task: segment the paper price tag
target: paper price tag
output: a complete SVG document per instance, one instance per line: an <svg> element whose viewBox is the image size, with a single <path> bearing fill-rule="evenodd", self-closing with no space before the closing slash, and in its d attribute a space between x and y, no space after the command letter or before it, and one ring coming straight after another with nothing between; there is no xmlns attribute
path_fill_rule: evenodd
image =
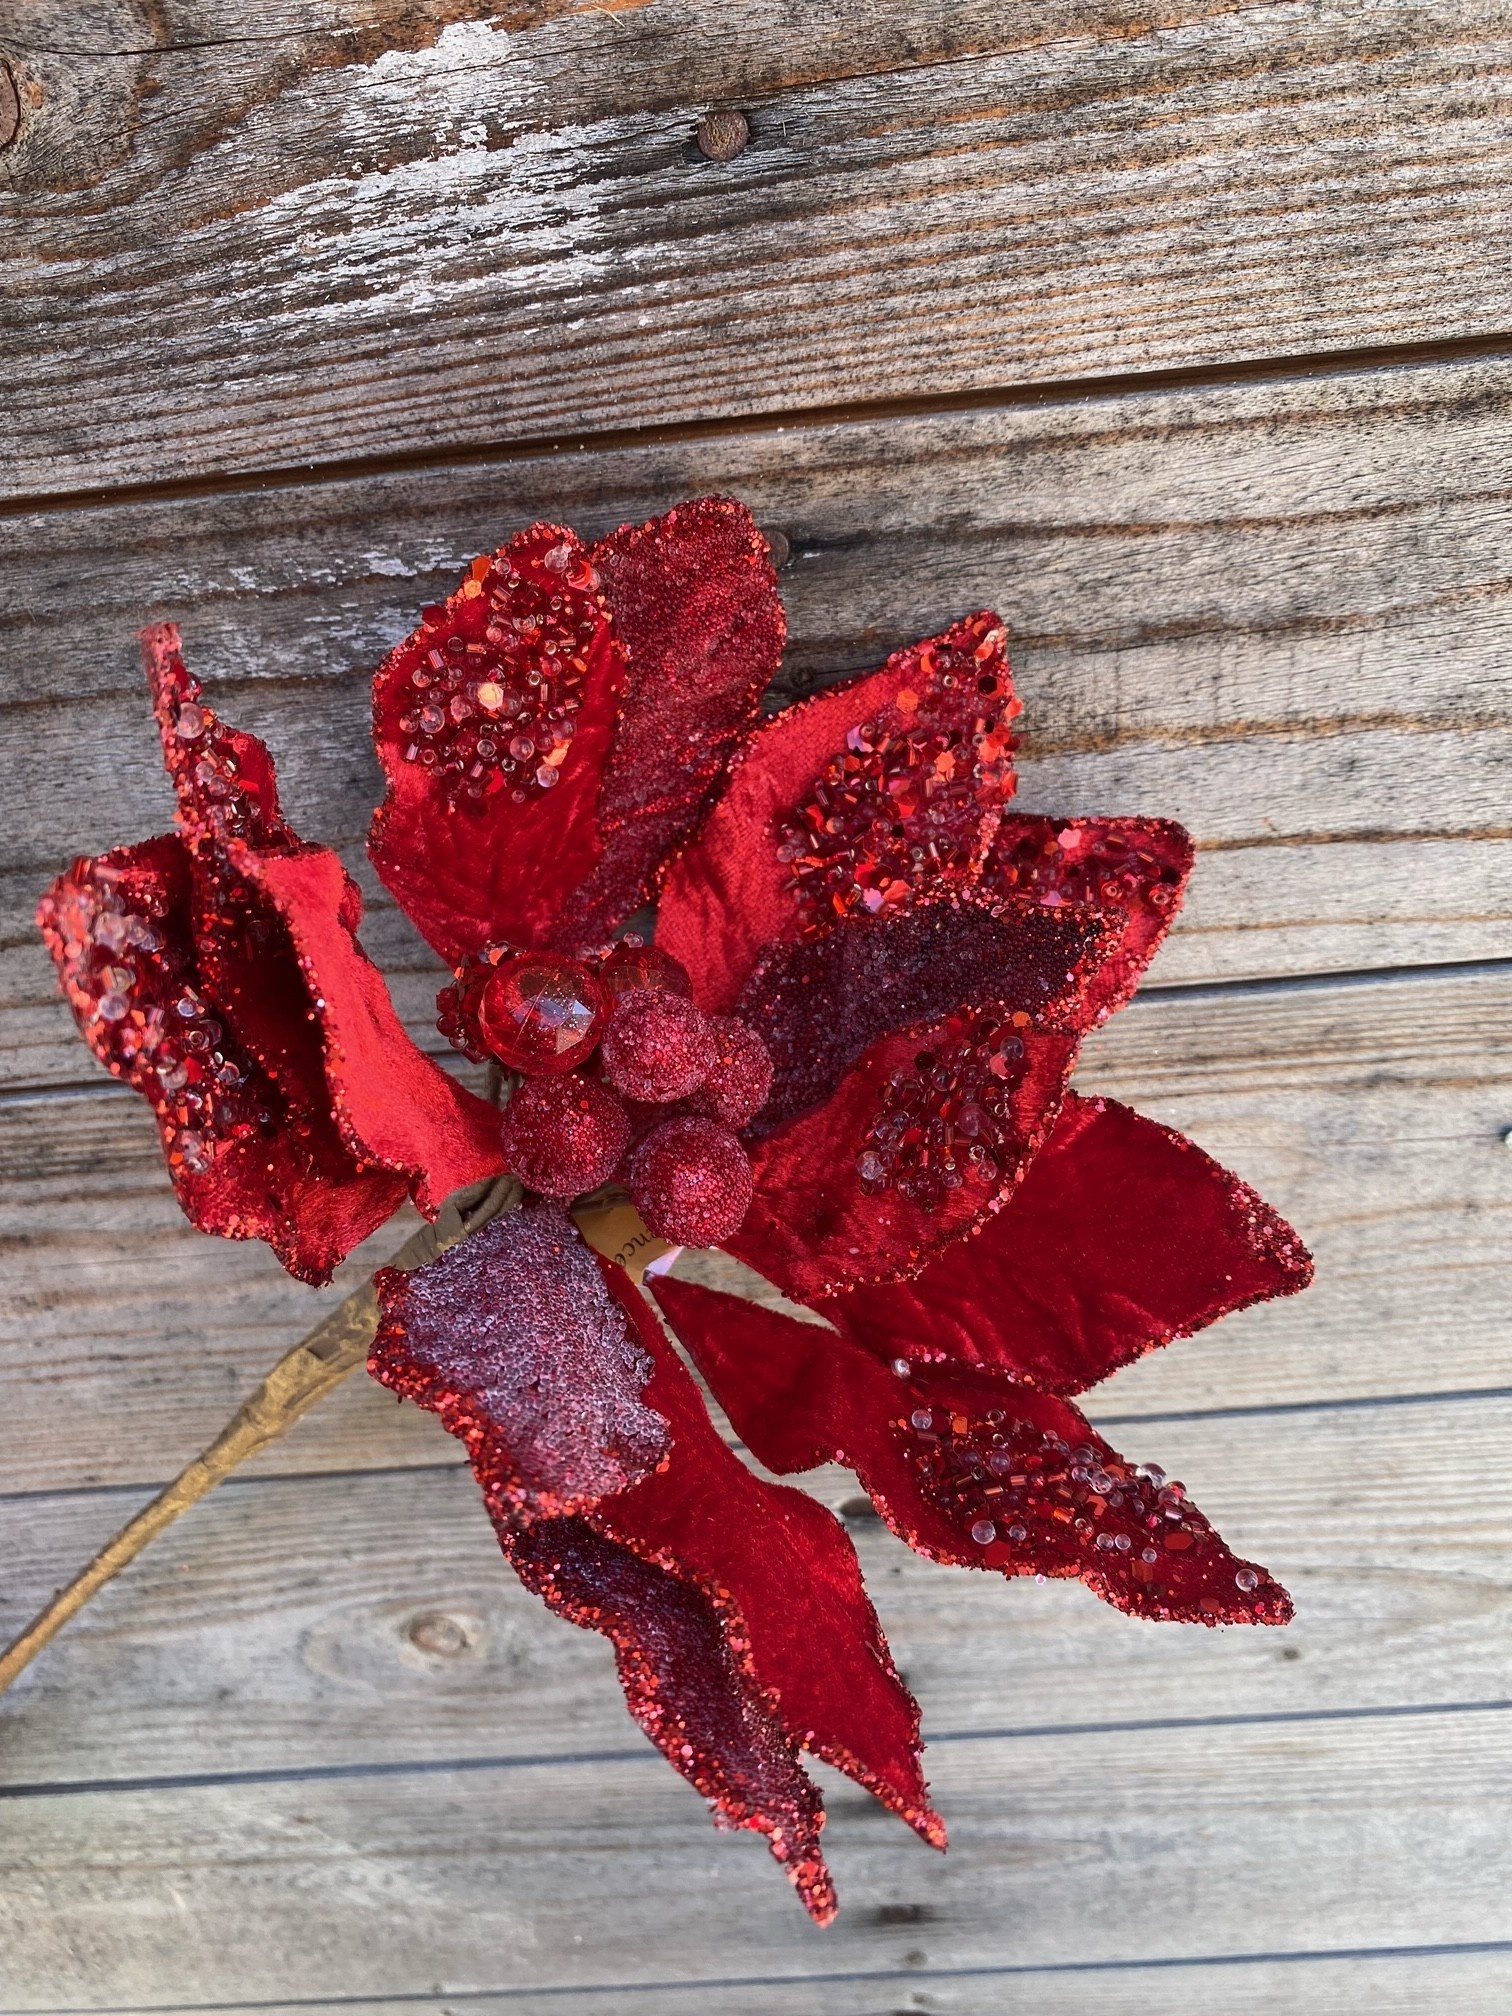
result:
<svg viewBox="0 0 1512 2016"><path fill-rule="evenodd" d="M670 1266L682 1249L650 1232L629 1199L612 1199L579 1206L572 1215L585 1240L593 1249L624 1269L633 1281L640 1285L648 1271L661 1272Z"/></svg>

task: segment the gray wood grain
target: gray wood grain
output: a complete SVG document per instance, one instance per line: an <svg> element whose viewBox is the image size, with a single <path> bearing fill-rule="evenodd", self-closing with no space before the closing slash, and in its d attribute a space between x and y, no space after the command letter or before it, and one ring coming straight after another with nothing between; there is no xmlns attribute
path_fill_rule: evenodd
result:
<svg viewBox="0 0 1512 2016"><path fill-rule="evenodd" d="M386 40L377 6L297 10L298 31L251 33L228 6L154 8L118 0L85 26L67 5L13 8L5 43L31 109L0 186L13 249L4 273L11 495L389 454L909 394L1453 338L1505 329L1512 307L1505 259L1510 14L1502 0L1194 6L967 7L959 30L939 4L891 30L833 29L833 13L759 0L736 29L709 0L612 10L522 4L523 33L497 34L474 3L430 8ZM735 101L753 121L752 144L727 166L689 147L700 114Z"/></svg>
<svg viewBox="0 0 1512 2016"><path fill-rule="evenodd" d="M355 862L377 784L363 734L370 667L472 555L542 514L597 532L706 488L734 489L784 541L793 647L775 701L815 689L983 602L1003 607L1026 703L1025 806L1184 817L1202 849L1192 900L1144 998L1089 1044L1079 1079L1184 1128L1274 1198L1318 1251L1318 1286L1121 1373L1092 1405L1131 1454L1161 1459L1300 1602L1288 1633L1159 1629L1116 1617L1083 1592L932 1568L890 1540L837 1469L810 1481L847 1519L933 1742L928 1764L956 1844L943 1862L833 1779L828 1841L847 1908L831 1933L809 1928L757 1842L720 1836L623 1715L604 1644L545 1615L502 1567L458 1450L433 1421L357 1378L109 1589L0 1704L0 2011L283 2011L915 2016L1165 2008L1174 2016L1501 2016L1512 1997L1502 1838L1512 1767L1507 1226L1512 1208L1512 744L1506 532L1512 423L1507 185L1512 9L1505 1L938 0L836 9L799 0L266 0L14 0L0 29L24 124L0 162L6 451L0 510L0 1636L212 1432L323 1304L255 1249L201 1239L177 1215L145 1112L90 1071L29 925L37 890L71 854L160 829L169 812L130 636L142 621L176 615L215 699L276 747L295 818ZM436 967L376 891L366 937L426 1042ZM689 146L701 113L733 104L751 118L751 145L722 167ZM360 1274L405 1235L399 1223L349 1263ZM738 1269L689 1259L689 1271L749 1291Z"/></svg>
<svg viewBox="0 0 1512 2016"><path fill-rule="evenodd" d="M603 1641L555 1619L517 1583L502 1561L469 1474L440 1466L403 1472L249 1479L226 1486L96 1600L0 1703L0 1787L21 1788L472 1759L573 1758L640 1751ZM1286 1631L1159 1626L1118 1616L1077 1585L1014 1583L916 1558L868 1515L851 1474L833 1467L802 1481L846 1518L896 1658L921 1704L932 1772L953 1745L984 1732L1061 1734L1070 1748L1084 1729L1374 1712L1503 1699L1512 1644L1511 1486L1502 1457L1512 1428L1512 1399L1388 1405L1143 1424L1123 1442L1180 1478L1236 1548L1268 1564L1292 1591L1299 1615ZM134 1503L129 1493L102 1492L0 1500L0 1631L17 1627Z"/></svg>
<svg viewBox="0 0 1512 2016"><path fill-rule="evenodd" d="M782 697L867 665L970 608L993 602L1009 617L1026 712L1023 804L1040 809L1171 814L1189 821L1203 849L1188 908L1153 974L1167 983L1505 956L1512 951L1506 463L1512 448L1512 366L1430 367L927 419L755 433L649 448L0 520L0 641L15 671L0 698L0 730L23 751L0 805L0 1074L13 1085L77 1081L84 1060L29 919L39 890L69 856L161 830L171 811L135 656L134 631L149 618L176 616L217 701L274 745L295 820L354 860L379 786L365 729L370 668L473 555L540 514L558 515L597 532L708 487L734 489L793 547L781 581L793 628ZM430 1024L435 963L381 895L365 933L416 1029Z"/></svg>
<svg viewBox="0 0 1512 2016"><path fill-rule="evenodd" d="M1512 1159L1501 1133L1512 1124L1508 1047L1512 978L1494 970L1359 983L1323 982L1204 996L1179 991L1135 1002L1089 1043L1077 1083L1127 1100L1189 1133L1288 1213L1319 1256L1319 1279L1306 1296L1243 1313L1116 1376L1091 1404L1115 1419L1200 1409L1506 1386L1510 1287L1505 1263ZM263 1249L204 1238L185 1225L168 1191L150 1118L130 1094L0 1107L0 1245L10 1289L0 1328L0 1487L12 1491L161 1480L213 1434L247 1390L329 1299L290 1280ZM284 1470L435 1461L452 1446L359 1379L316 1412L265 1462ZM347 1263L347 1281L398 1245L403 1225Z"/></svg>
<svg viewBox="0 0 1512 2016"><path fill-rule="evenodd" d="M712 2016L1024 2016L1085 2016L1089 2005L1123 2014L1155 2003L1166 2016L1385 2016L1420 2016L1440 2000L1460 2016L1504 2016L1512 1986L1512 1954L1504 1944L1499 1951L1352 1954L1338 1959L1268 1959L1250 1956L1223 1961L1150 1967L1065 1963L1061 1969L1002 1967L942 1971L919 1946L896 1969L862 1968L854 1978L812 1975L784 1983L767 1974L738 1981L667 1982L641 1992L616 1982L574 1987L569 1996L515 1990L457 1998L424 1996L404 2003L409 2016L559 2016L565 2005L588 2016L610 2009L618 2016L657 2016L691 2007ZM330 2004L262 2004L267 2016L315 2016ZM392 2002L342 2002L343 2016L388 2016ZM201 2005L183 2009L182 2016L220 2016L216 2010Z"/></svg>
<svg viewBox="0 0 1512 2016"><path fill-rule="evenodd" d="M697 1798L654 1757L559 1767L527 1765L42 1797L10 1802L0 1854L0 1918L13 2008L413 1996L489 1988L799 1975L924 1965L945 1955L956 1968L1130 1959L1501 1940L1506 1930L1500 1807L1512 1786L1512 1714L1491 1711L1267 1726L1196 1727L940 1745L932 1782L955 1827L949 1858L933 1855L863 1795L837 1788L826 1842L847 1907L825 1934L807 1926L756 1840L709 1831Z"/></svg>

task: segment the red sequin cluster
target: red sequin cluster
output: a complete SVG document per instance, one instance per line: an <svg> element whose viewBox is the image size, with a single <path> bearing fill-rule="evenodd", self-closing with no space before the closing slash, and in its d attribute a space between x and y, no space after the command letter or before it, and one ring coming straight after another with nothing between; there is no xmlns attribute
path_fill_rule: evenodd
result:
<svg viewBox="0 0 1512 2016"><path fill-rule="evenodd" d="M944 1194L968 1181L993 1187L1014 1160L1011 1096L1027 1070L1023 1034L1032 1019L1023 1010L999 1017L983 1011L959 1017L948 1040L916 1056L912 1069L903 1066L889 1076L855 1167L864 1193L875 1196L892 1187L925 1207L941 1202Z"/></svg>
<svg viewBox="0 0 1512 2016"><path fill-rule="evenodd" d="M79 862L58 893L44 900L39 916L45 939L58 963L73 1008L100 1061L148 1097L158 1118L169 1167L176 1174L198 1176L211 1170L220 1144L271 1132L276 1120L271 1089L207 1003L158 921L164 914L160 892L142 885L128 893L104 863Z"/></svg>
<svg viewBox="0 0 1512 2016"><path fill-rule="evenodd" d="M1166 913L1174 912L1181 898L1182 870L1148 846L1140 846L1135 823L1079 821L1044 830L1039 822L1025 822L1022 832L1007 844L1002 830L994 847L989 882L996 889L1031 896L1047 907L1075 904L1123 908L1141 900Z"/></svg>
<svg viewBox="0 0 1512 2016"><path fill-rule="evenodd" d="M516 802L554 788L571 748L590 653L607 624L594 569L585 554L562 542L547 549L539 563L555 580L550 587L515 569L503 555L480 559L452 603L426 609L410 680L409 708L399 716L402 761L423 766L448 781L448 808L478 811L491 790L507 786Z"/></svg>
<svg viewBox="0 0 1512 2016"><path fill-rule="evenodd" d="M1003 652L1006 636L996 618L984 613L912 653L918 684L903 686L882 717L849 730L845 749L827 764L807 801L778 826L778 859L791 864L791 889L811 931L853 914L875 914L906 904L918 884L969 872L980 858L986 818L1012 795L1014 739L1008 727L1022 705L1012 694Z"/></svg>
<svg viewBox="0 0 1512 2016"><path fill-rule="evenodd" d="M1148 1615L1175 1615L1163 1605L1166 1574L1179 1556L1188 1581L1191 1567L1210 1548L1226 1587L1196 1596L1197 1608L1227 1617L1234 1608L1233 1589L1246 1599L1260 1588L1262 1578L1252 1566L1237 1564L1178 1485L1156 1466L1130 1466L1101 1443L1070 1445L1060 1436L996 1408L979 1417L945 1407L920 1406L896 1422L922 1494L967 1532L985 1567L1082 1577L1120 1591L1119 1601ZM1265 1622L1276 1597L1268 1588L1253 1605L1255 1617Z"/></svg>

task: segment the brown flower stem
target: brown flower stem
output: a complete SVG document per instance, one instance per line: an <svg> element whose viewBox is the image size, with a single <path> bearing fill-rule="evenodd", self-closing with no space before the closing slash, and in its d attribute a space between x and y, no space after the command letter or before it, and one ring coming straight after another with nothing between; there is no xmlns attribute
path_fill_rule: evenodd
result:
<svg viewBox="0 0 1512 2016"><path fill-rule="evenodd" d="M112 1538L0 1654L0 1694L4 1691L82 1606L187 1509L206 1496L253 1455L274 1441L366 1360L378 1323L378 1296L370 1278L283 1357L247 1399L213 1442ZM435 1222L420 1229L386 1264L405 1271L416 1269L466 1238L520 1199L519 1184L511 1177L503 1177L450 1198Z"/></svg>

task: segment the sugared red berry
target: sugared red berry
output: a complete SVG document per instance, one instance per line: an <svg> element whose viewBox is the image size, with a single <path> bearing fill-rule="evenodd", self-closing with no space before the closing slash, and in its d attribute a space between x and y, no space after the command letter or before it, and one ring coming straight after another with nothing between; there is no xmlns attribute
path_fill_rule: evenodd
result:
<svg viewBox="0 0 1512 2016"><path fill-rule="evenodd" d="M743 1221L752 1196L752 1175L747 1155L733 1131L715 1121L690 1115L668 1120L646 1137L634 1155L630 1173L631 1196L649 1230L676 1244L700 1247L715 1245L733 1234Z"/></svg>
<svg viewBox="0 0 1512 2016"><path fill-rule="evenodd" d="M606 1074L616 1089L633 1099L659 1103L685 1098L701 1085L715 1061L715 1044L708 1020L689 1000L671 992L633 989L620 997L604 1033L602 1051Z"/></svg>
<svg viewBox="0 0 1512 2016"><path fill-rule="evenodd" d="M692 996L692 985L686 969L670 955L654 947L624 942L617 946L597 969L599 980L615 999L632 990L665 991L688 998Z"/></svg>
<svg viewBox="0 0 1512 2016"><path fill-rule="evenodd" d="M697 1106L732 1127L741 1127L754 1118L768 1099L773 1079L773 1065L762 1039L752 1026L734 1017L710 1017L716 1059L696 1097Z"/></svg>
<svg viewBox="0 0 1512 2016"><path fill-rule="evenodd" d="M569 1071L590 1056L607 1021L610 1003L603 987L588 967L576 961L535 954L520 954L502 961L490 975L483 990L478 1010L483 1036L494 1056L510 1067L530 1075L554 1075Z"/></svg>
<svg viewBox="0 0 1512 2016"><path fill-rule="evenodd" d="M608 1181L623 1157L630 1140L630 1121L618 1099L602 1084L575 1074L564 1077L529 1080L516 1090L501 1118L501 1143L510 1168L528 1189L553 1198L573 1198Z"/></svg>

